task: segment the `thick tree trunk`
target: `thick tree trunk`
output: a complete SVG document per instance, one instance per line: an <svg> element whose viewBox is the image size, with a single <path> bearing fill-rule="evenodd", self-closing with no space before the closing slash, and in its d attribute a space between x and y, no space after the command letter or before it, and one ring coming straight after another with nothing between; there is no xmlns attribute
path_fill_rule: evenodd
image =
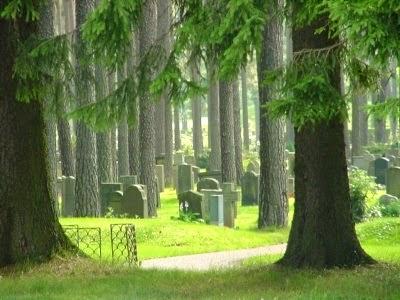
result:
<svg viewBox="0 0 400 300"><path fill-rule="evenodd" d="M128 141L128 125L126 116L124 116L118 126L118 176L129 175L129 162ZM118 70L118 81L120 85L126 78L126 70L125 65Z"/></svg>
<svg viewBox="0 0 400 300"><path fill-rule="evenodd" d="M240 185L243 172L242 146L241 123L240 104L239 85L239 81L235 80L233 83L233 106L234 128L234 137L235 157L236 179L236 184Z"/></svg>
<svg viewBox="0 0 400 300"><path fill-rule="evenodd" d="M113 167L112 162L111 139L111 130L105 130L107 131L97 133L96 136L97 158L98 172L98 180L99 184L106 182L113 182ZM99 100L103 99L107 94L107 76L104 70L101 66L96 66L96 98Z"/></svg>
<svg viewBox="0 0 400 300"><path fill-rule="evenodd" d="M235 183L236 181L235 149L234 133L233 100L233 86L232 82L221 80L219 83L219 102L220 124L221 146L221 161L222 183Z"/></svg>
<svg viewBox="0 0 400 300"><path fill-rule="evenodd" d="M272 119L263 108L260 118L260 194L258 228L263 228L269 226L287 226L288 220L288 202L286 188L285 147L285 118ZM269 17L264 29L262 45L258 65L259 91L260 106L263 107L275 98L273 86L268 86L262 84L266 72L274 70L283 66L283 46L282 42L283 28L282 21L276 11L273 10L269 12ZM271 7L282 8L284 4L284 0L274 0Z"/></svg>
<svg viewBox="0 0 400 300"><path fill-rule="evenodd" d="M13 68L18 50L18 38L26 39L30 33L37 33L35 24L18 21L10 22L0 18L0 57L5 58L0 65L0 198L0 267L29 260L42 260L47 259L62 248L66 248L69 244L58 222L50 193L49 170L42 104L32 99L32 103L21 103L16 100L16 82L13 78ZM0 8L9 2L0 0Z"/></svg>
<svg viewBox="0 0 400 300"><path fill-rule="evenodd" d="M155 145L154 118L155 106L154 101L147 90L140 95L139 105L140 109L139 135L140 143L140 175L141 183L147 186L148 212L149 216L156 216L157 214L156 208L157 204L157 189L155 175ZM144 59L154 42L156 37L157 10L156 1L154 0L148 0L143 3L139 37L139 49L140 59ZM147 70L145 76L148 81L153 77L153 70Z"/></svg>
<svg viewBox="0 0 400 300"><path fill-rule="evenodd" d="M346 162L343 123L340 119L334 118L329 121L313 124L305 124L302 128L297 128L295 140L296 149L295 166L295 208L293 221L286 252L280 263L293 267L329 268L336 267L347 267L372 262L372 260L362 249L356 235L354 223L351 216L350 205L349 185ZM327 18L322 18L311 24L296 30L294 34L294 51L300 51L304 49L317 49L331 46L337 43L337 39L330 39L328 33ZM333 85L340 91L340 65L331 75ZM315 34L316 30L322 27L327 29L319 35Z"/></svg>
<svg viewBox="0 0 400 300"><path fill-rule="evenodd" d="M208 127L209 145L210 151L209 164L208 168L213 171L220 170L221 162L221 139L220 134L219 111L219 81L214 78L215 66L213 62L209 62L207 71L208 81L209 86L208 89Z"/></svg>
<svg viewBox="0 0 400 300"><path fill-rule="evenodd" d="M247 84L247 77L246 68L242 68L241 73L242 96L242 108L243 128L243 142L244 150L249 151L250 144L249 131L248 107Z"/></svg>
<svg viewBox="0 0 400 300"><path fill-rule="evenodd" d="M192 130L193 138L193 145L194 155L197 163L199 156L203 150L203 144L202 125L201 121L202 105L201 101L202 101L201 97L197 96L191 100L192 116L193 126ZM198 67L195 63L192 63L190 67L191 75L191 80L197 83L200 81L200 76L199 72Z"/></svg>
<svg viewBox="0 0 400 300"><path fill-rule="evenodd" d="M285 19L285 28L284 26L285 32L285 42L284 40L285 45L285 49L286 59L285 63L288 64L292 62L293 58L293 49L292 30L292 26L291 22L290 17ZM295 134L294 131L294 127L292 123L289 118L287 118L286 123L286 141L289 145L294 146L294 138Z"/></svg>
<svg viewBox="0 0 400 300"><path fill-rule="evenodd" d="M76 165L76 179L75 190L76 194L75 209L76 216L98 216L100 211L98 184L97 165L96 137L94 132L85 124L81 121L77 121L77 128ZM84 48L81 31L79 29L77 33L76 58L76 69L77 77L75 82L76 88L76 95L78 107L91 103L95 100L94 87L89 83L89 79L94 77L94 67L85 65L80 61L84 55L85 48ZM76 1L76 15L77 27L81 28L86 19L87 15L94 9L94 0L83 0L81 1Z"/></svg>
<svg viewBox="0 0 400 300"><path fill-rule="evenodd" d="M177 105L175 105L174 108L174 147L175 151L179 151L180 150L182 146L181 142L180 129L180 107Z"/></svg>

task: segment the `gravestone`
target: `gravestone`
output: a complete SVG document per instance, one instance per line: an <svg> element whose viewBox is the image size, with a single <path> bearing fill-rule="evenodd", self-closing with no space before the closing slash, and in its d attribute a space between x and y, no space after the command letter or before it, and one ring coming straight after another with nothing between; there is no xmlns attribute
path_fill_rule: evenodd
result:
<svg viewBox="0 0 400 300"><path fill-rule="evenodd" d="M197 184L197 191L200 192L204 189L213 190L219 190L220 188L219 182L216 179L212 178L202 178Z"/></svg>
<svg viewBox="0 0 400 300"><path fill-rule="evenodd" d="M287 156L288 160L288 174L293 177L294 175L295 156L295 152L288 152Z"/></svg>
<svg viewBox="0 0 400 300"><path fill-rule="evenodd" d="M188 191L193 190L194 186L193 174L192 170L192 166L187 164L183 164L178 166L178 181L177 192L178 196L181 193Z"/></svg>
<svg viewBox="0 0 400 300"><path fill-rule="evenodd" d="M194 184L197 184L199 182L199 178L200 168L196 166L192 166L192 170L193 174Z"/></svg>
<svg viewBox="0 0 400 300"><path fill-rule="evenodd" d="M396 157L393 155L386 155L385 157L389 159L391 167L392 166L394 166L396 162Z"/></svg>
<svg viewBox="0 0 400 300"><path fill-rule="evenodd" d="M258 161L250 161L246 169L247 172L251 172L252 171L256 173L257 174L261 173L260 172L260 165Z"/></svg>
<svg viewBox="0 0 400 300"><path fill-rule="evenodd" d="M397 197L400 198L400 167L392 167L387 170L387 181L386 190L387 194L389 194Z"/></svg>
<svg viewBox="0 0 400 300"><path fill-rule="evenodd" d="M213 194L212 194L210 198L210 204L209 202L210 208L210 213L209 218L210 224L220 226L224 226L224 202L223 195Z"/></svg>
<svg viewBox="0 0 400 300"><path fill-rule="evenodd" d="M164 165L156 165L156 174L158 181L159 192L164 192L165 188L165 178L164 169Z"/></svg>
<svg viewBox="0 0 400 300"><path fill-rule="evenodd" d="M133 185L138 184L138 176L136 175L124 175L119 177L119 182L122 183L123 187L122 191L125 191L129 186Z"/></svg>
<svg viewBox="0 0 400 300"><path fill-rule="evenodd" d="M202 195L203 193L204 205L205 215L204 219L207 223L210 219L210 217L211 197L214 195L222 195L223 191L220 189L216 190L212 189L208 190L209 189L202 189L201 192Z"/></svg>
<svg viewBox="0 0 400 300"><path fill-rule="evenodd" d="M393 195L387 194L381 195L378 201L380 205L385 206L389 205L396 202L399 202L399 198Z"/></svg>
<svg viewBox="0 0 400 300"><path fill-rule="evenodd" d="M242 206L257 205L259 201L259 175L258 175L254 172L247 172L243 175L241 183L242 191Z"/></svg>
<svg viewBox="0 0 400 300"><path fill-rule="evenodd" d="M354 156L352 157L353 165L354 166L362 170L364 170L368 172L370 163L371 160L364 156Z"/></svg>
<svg viewBox="0 0 400 300"><path fill-rule="evenodd" d="M204 202L203 198L203 194L199 193L195 191L188 191L178 194L178 198L180 210L186 213L190 212L191 213L198 214L199 218L200 218L204 219L206 215L205 210Z"/></svg>
<svg viewBox="0 0 400 300"><path fill-rule="evenodd" d="M146 190L143 185L130 185L124 193L122 201L122 212L127 214L130 216L136 216L140 218L148 218L148 207Z"/></svg>
<svg viewBox="0 0 400 300"><path fill-rule="evenodd" d="M374 167L376 180L374 181L379 184L386 185L386 174L390 164L390 160L384 157L380 157L374 161Z"/></svg>
<svg viewBox="0 0 400 300"><path fill-rule="evenodd" d="M65 177L63 180L62 187L62 216L66 217L70 217L74 216L75 208L75 183L76 181L74 177L70 176L69 177Z"/></svg>
<svg viewBox="0 0 400 300"><path fill-rule="evenodd" d="M116 216L120 215L124 213L122 209L123 192L121 191L115 191L111 193L110 192L108 206L112 208L114 213Z"/></svg>
<svg viewBox="0 0 400 300"><path fill-rule="evenodd" d="M203 179L204 178L213 178L217 180L218 182L222 182L222 172L219 170L213 170L215 171L200 172L199 175L199 180Z"/></svg>
<svg viewBox="0 0 400 300"><path fill-rule="evenodd" d="M100 212L102 216L107 212L107 207L109 206L110 196L113 192L118 191L123 191L123 184L121 183L101 183L100 186L100 199L101 203Z"/></svg>
<svg viewBox="0 0 400 300"><path fill-rule="evenodd" d="M234 183L223 183L223 191L224 209L223 207L224 213L224 226L231 228L235 228L235 219L237 216L237 203L239 199L239 192L237 191Z"/></svg>

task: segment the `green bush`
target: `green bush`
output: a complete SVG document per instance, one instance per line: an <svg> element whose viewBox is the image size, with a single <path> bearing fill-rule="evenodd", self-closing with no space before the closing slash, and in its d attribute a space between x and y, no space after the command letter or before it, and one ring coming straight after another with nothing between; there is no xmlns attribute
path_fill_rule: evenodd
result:
<svg viewBox="0 0 400 300"><path fill-rule="evenodd" d="M387 217L400 217L400 202L392 202L385 206L381 206L381 212L382 216Z"/></svg>
<svg viewBox="0 0 400 300"><path fill-rule="evenodd" d="M374 196L377 190L377 186L375 182L373 177L368 176L366 171L358 169L352 169L349 173L350 192L351 204L351 209L353 217L353 220L357 223L361 222L367 218L369 214L367 214L367 199Z"/></svg>
<svg viewBox="0 0 400 300"><path fill-rule="evenodd" d="M201 168L202 169L207 169L209 165L209 163L210 151L205 151L201 153L198 156L197 162L197 166Z"/></svg>

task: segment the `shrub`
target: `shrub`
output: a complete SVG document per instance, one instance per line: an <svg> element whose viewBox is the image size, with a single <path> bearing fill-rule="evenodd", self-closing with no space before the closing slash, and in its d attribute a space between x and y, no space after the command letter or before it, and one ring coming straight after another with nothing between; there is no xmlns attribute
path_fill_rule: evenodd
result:
<svg viewBox="0 0 400 300"><path fill-rule="evenodd" d="M350 192L351 204L351 209L354 222L358 223L362 221L368 217L367 210L367 199L374 196L377 190L377 186L375 182L373 177L368 176L366 171L358 169L353 169L349 171Z"/></svg>
<svg viewBox="0 0 400 300"><path fill-rule="evenodd" d="M382 216L387 217L400 217L400 202L392 202L387 205L383 206L381 206L381 212Z"/></svg>
<svg viewBox="0 0 400 300"><path fill-rule="evenodd" d="M209 163L210 151L204 151L198 155L197 162L197 166L201 168L202 169L207 169L209 165Z"/></svg>

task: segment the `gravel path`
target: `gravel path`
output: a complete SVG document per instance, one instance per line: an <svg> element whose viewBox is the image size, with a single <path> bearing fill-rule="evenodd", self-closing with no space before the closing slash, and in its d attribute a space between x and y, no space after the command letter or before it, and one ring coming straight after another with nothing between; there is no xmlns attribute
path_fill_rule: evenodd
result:
<svg viewBox="0 0 400 300"><path fill-rule="evenodd" d="M248 249L227 251L181 256L164 258L144 260L141 265L143 269L167 269L190 270L198 271L222 268L231 267L236 265L243 260L251 257L272 254L279 254L284 252L286 248L286 244L280 244L278 245L268 246L256 248Z"/></svg>

